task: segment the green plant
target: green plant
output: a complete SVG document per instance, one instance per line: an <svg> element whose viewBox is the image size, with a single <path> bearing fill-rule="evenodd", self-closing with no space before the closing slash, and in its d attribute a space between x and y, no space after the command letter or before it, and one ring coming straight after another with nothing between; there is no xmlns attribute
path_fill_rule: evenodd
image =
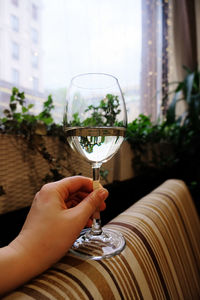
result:
<svg viewBox="0 0 200 300"><path fill-rule="evenodd" d="M120 113L118 96L113 95L111 94L107 94L105 98L101 100L99 106L95 106L91 105L84 111L86 112L91 111L91 117L84 120L83 123L84 126L114 126L116 121L116 116Z"/></svg>
<svg viewBox="0 0 200 300"><path fill-rule="evenodd" d="M181 123L192 128L196 130L200 128L200 71L196 70L193 72L186 68L187 73L183 81L177 82L175 89L171 91L174 95L172 100L168 108L167 113L167 123ZM186 109L185 113L177 117L176 111L177 105L179 101L183 101L186 105Z"/></svg>
<svg viewBox="0 0 200 300"><path fill-rule="evenodd" d="M38 115L34 115L30 110L35 106L32 104L27 104L25 97L24 92L20 92L15 86L12 90L12 94L10 98L9 109L5 109L3 113L5 115L0 120L0 131L4 133L20 134L26 137L35 133L40 134L48 134L49 131L51 131L51 126L53 123L53 118L50 111L54 108L52 97L53 96L49 95L47 100L43 103L43 109Z"/></svg>
<svg viewBox="0 0 200 300"><path fill-rule="evenodd" d="M108 126L112 127L117 125L120 126L120 124L118 124L116 120L116 116L120 113L118 96L117 96L111 94L107 94L104 99L101 100L98 106L90 105L85 109L84 113L90 112L91 117L88 117L81 122L79 115L79 113L77 112L73 114L73 120L68 123L67 120L67 115L64 119L64 123L66 127L81 127L79 126L88 127L104 127ZM80 141L80 143L88 153L92 153L93 151L94 146L100 146L105 141L105 137L101 135L101 138L97 136L91 136L89 137L85 136L81 136Z"/></svg>
<svg viewBox="0 0 200 300"><path fill-rule="evenodd" d="M179 165L181 166L181 171L186 174L185 176L191 183L191 187L196 187L200 181L200 70L191 71L185 67L186 75L183 81L178 82L174 91L174 95L171 103L169 106L166 117L166 121L167 125L175 124L178 129L174 142L175 146L176 155L179 161ZM184 113L180 115L177 114L177 106L180 101L185 104L186 109Z"/></svg>
<svg viewBox="0 0 200 300"><path fill-rule="evenodd" d="M63 173L63 169L67 169L68 167L61 164L62 157L56 157L52 156L47 149L44 137L45 135L57 136L62 141L64 141L62 126L54 123L52 115L52 110L54 107L52 97L53 96L49 95L47 100L43 104L43 108L41 112L37 114L33 114L32 110L35 106L32 104L28 104L25 98L24 92L20 92L17 88L13 87L11 97L10 95L9 109L5 109L3 113L4 115L0 120L0 132L3 134L10 134L19 135L24 138L28 146L32 151L38 153L48 162L49 166L50 173L45 176L44 181L49 181L58 180L64 177Z"/></svg>
<svg viewBox="0 0 200 300"><path fill-rule="evenodd" d="M94 127L109 126L111 127L116 125L116 116L120 113L118 96L113 95L111 94L107 94L104 99L101 100L98 106L90 105L85 109L84 113L90 112L91 117L88 117L82 121L80 120L79 113L77 112L73 114L73 120L69 122L68 123L67 116L64 117L64 124L67 128L67 126L74 127L82 126L87 127Z"/></svg>
<svg viewBox="0 0 200 300"><path fill-rule="evenodd" d="M150 117L141 115L132 122L128 124L127 133L127 140L130 144L134 152L134 169L137 174L150 174L150 175L161 172L169 173L167 174L172 177L177 176L185 180L189 187L193 190L200 191L200 106L200 72L196 70L197 71L192 72L187 69L187 73L183 81L175 83L175 87L171 94L173 95L172 100L166 112L166 117L163 121L159 120L155 123L151 122ZM181 101L184 103L186 108L183 114L178 114L177 107Z"/></svg>
<svg viewBox="0 0 200 300"><path fill-rule="evenodd" d="M24 139L32 153L38 153L47 161L49 168L50 173L46 174L45 178L43 179L45 183L46 182L58 180L64 177L63 173L66 170L70 172L73 176L73 171L70 167L70 164L65 161L63 164L64 156L55 157L48 151L45 140L45 136L56 136L62 142L65 149L64 155L66 151L69 155L69 148L67 145L65 136L63 130L63 126L55 123L52 115L52 111L54 107L53 100L50 94L47 99L43 104L42 111L37 114L33 113L34 104L27 103L24 92L20 92L16 87L13 87L11 96L10 97L9 108L3 111L3 115L0 119L0 133L5 134L11 134L18 135ZM106 170L104 170L101 175L106 182L108 174ZM0 186L0 195L4 193L3 187ZM77 124L78 122L78 114L73 121ZM110 101L114 101L111 96Z"/></svg>
<svg viewBox="0 0 200 300"><path fill-rule="evenodd" d="M173 152L169 145L171 142L171 137L174 137L176 126L174 128L172 125L168 126L165 121L161 122L153 123L149 117L142 114L140 114L134 121L128 124L126 134L126 138L134 152L133 167L135 172L139 175L154 170L161 170L172 165L175 161L175 157L173 157ZM167 156L166 151L170 151ZM162 144L164 147L160 148Z"/></svg>

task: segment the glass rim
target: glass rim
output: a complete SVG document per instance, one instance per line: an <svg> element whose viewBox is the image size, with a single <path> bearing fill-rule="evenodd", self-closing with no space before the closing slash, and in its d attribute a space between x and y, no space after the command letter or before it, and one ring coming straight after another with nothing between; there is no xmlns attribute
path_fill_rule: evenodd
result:
<svg viewBox="0 0 200 300"><path fill-rule="evenodd" d="M80 78L84 76L94 75L107 76L109 78L113 78L119 87L119 83L117 78L113 75L107 73L99 72L88 72L86 73L81 73L76 75L71 78L70 85L72 85L72 84L77 87L79 88L86 89L101 89L100 87L92 88L91 87L89 88L76 84L75 80L78 78ZM113 86L114 85L110 85L105 88L109 88ZM104 88L106 87L102 87L102 89Z"/></svg>

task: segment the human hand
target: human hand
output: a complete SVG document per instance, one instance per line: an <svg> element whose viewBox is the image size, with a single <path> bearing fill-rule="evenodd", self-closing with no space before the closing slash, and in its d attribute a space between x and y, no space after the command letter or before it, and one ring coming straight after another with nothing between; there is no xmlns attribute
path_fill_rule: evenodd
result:
<svg viewBox="0 0 200 300"><path fill-rule="evenodd" d="M29 279L45 270L62 257L72 245L86 224L91 225L91 215L98 209L102 210L106 207L104 201L108 195L107 189L99 188L93 192L92 180L87 177L76 176L63 179L57 182L46 184L42 188L36 195L24 225L20 233L17 237L9 246L20 257L22 262L21 266L24 279L23 281Z"/></svg>

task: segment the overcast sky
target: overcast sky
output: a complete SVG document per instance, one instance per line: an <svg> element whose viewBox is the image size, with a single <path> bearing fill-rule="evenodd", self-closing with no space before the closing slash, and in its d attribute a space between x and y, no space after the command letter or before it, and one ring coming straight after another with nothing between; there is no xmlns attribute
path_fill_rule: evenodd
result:
<svg viewBox="0 0 200 300"><path fill-rule="evenodd" d="M140 57L141 53L141 0L43 0L43 5L42 16L43 22L42 26L43 30L42 34L43 44L44 66L44 74L45 86L49 88L65 87L69 84L69 80L75 75L86 72L100 72L109 73L117 77L122 86L133 86L139 84L140 69L141 61Z"/></svg>

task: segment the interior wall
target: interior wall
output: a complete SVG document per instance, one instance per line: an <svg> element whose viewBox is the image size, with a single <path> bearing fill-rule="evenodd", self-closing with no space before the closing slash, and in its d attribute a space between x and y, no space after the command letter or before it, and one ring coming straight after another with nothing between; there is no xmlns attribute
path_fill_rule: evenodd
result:
<svg viewBox="0 0 200 300"><path fill-rule="evenodd" d="M188 68L193 71L199 65L200 59L200 0L170 0L171 6L170 20L172 25L170 28L169 40L170 44L169 49L169 83L171 83L183 80L186 74L186 72L183 67L184 65ZM177 106L177 115L181 115L186 111L185 101L180 101ZM169 90L174 91L176 84L169 84ZM173 99L173 93L169 100L169 102Z"/></svg>
<svg viewBox="0 0 200 300"><path fill-rule="evenodd" d="M173 15L172 19L173 25L173 41L174 45L173 54L175 58L175 64L177 80L182 80L186 73L182 66L185 66L191 70L195 69L197 65L197 29L195 17L196 13L196 3L200 1L192 0L183 0L179 1L173 0Z"/></svg>

